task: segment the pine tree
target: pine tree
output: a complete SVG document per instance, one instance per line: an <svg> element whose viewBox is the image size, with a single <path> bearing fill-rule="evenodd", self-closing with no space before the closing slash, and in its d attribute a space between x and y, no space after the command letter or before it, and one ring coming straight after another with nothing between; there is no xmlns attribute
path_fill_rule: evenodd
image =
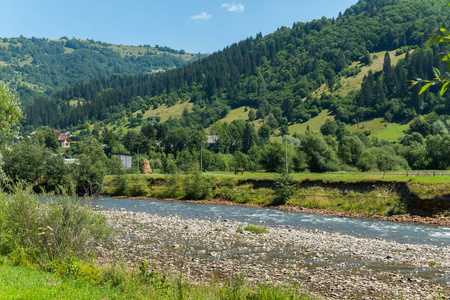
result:
<svg viewBox="0 0 450 300"><path fill-rule="evenodd" d="M388 52L385 53L383 68L383 80L384 84L386 87L388 96L394 95L395 91L395 88L397 84L396 76L391 64L390 56Z"/></svg>
<svg viewBox="0 0 450 300"><path fill-rule="evenodd" d="M359 103L358 103L360 107L370 107L372 103L373 97L373 91L375 83L374 81L374 77L372 71L370 70L368 74L363 78L363 81L361 85L361 89L359 99Z"/></svg>

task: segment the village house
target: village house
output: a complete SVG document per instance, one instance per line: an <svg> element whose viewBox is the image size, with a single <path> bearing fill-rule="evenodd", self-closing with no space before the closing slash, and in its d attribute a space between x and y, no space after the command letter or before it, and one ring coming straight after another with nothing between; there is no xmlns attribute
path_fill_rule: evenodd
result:
<svg viewBox="0 0 450 300"><path fill-rule="evenodd" d="M60 143L60 147L70 147L70 140L69 136L65 135L59 135L58 138L58 142Z"/></svg>
<svg viewBox="0 0 450 300"><path fill-rule="evenodd" d="M122 162L122 166L127 169L131 169L132 159L131 155L127 154L117 153L111 153L111 157L118 157L120 158Z"/></svg>
<svg viewBox="0 0 450 300"><path fill-rule="evenodd" d="M219 138L217 135L207 135L207 142L209 146L213 148L215 147L217 142L218 142Z"/></svg>

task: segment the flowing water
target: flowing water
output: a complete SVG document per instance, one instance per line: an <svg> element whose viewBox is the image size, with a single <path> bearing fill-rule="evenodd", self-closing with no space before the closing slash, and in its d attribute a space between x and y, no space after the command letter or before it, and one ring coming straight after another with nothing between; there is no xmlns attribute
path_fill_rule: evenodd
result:
<svg viewBox="0 0 450 300"><path fill-rule="evenodd" d="M294 228L335 232L365 238L377 238L404 243L425 244L440 246L450 246L450 227L409 224L353 218L333 217L297 212L288 212L271 209L198 203L155 200L145 200L110 198L95 198L92 204L99 209L106 210L115 209L136 212L143 212L162 216L175 215L185 218L205 220L215 220L220 219L274 227L281 226L290 226Z"/></svg>

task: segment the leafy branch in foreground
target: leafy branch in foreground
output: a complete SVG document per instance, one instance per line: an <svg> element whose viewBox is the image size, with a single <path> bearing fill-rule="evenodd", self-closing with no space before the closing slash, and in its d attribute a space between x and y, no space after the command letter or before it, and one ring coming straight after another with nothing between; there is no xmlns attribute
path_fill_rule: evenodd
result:
<svg viewBox="0 0 450 300"><path fill-rule="evenodd" d="M439 69L433 67L433 73L435 77L433 80L426 80L421 78L417 78L413 80L408 80L412 83L412 87L421 82L426 83L419 92L419 95L423 93L431 87L437 85L441 85L440 95L442 96L447 90L450 84L450 78L441 76ZM441 26L437 31L436 29L435 35L432 39L428 41L426 45L430 45L438 43L450 43L450 32ZM442 62L446 62L448 71L450 72L450 53L447 53L441 60ZM445 7L450 6L450 2L444 6Z"/></svg>

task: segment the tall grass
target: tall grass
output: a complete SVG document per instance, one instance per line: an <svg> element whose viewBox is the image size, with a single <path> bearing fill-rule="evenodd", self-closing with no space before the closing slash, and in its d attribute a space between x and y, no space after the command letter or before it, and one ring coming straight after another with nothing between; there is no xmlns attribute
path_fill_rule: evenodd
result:
<svg viewBox="0 0 450 300"><path fill-rule="evenodd" d="M356 213L362 213L384 215L388 215L406 213L406 208L400 199L400 197L396 192L386 188L375 188L371 191L359 192L351 190L345 191L333 188L315 187L300 189L288 200L287 204L309 208L325 209L329 209L337 211Z"/></svg>
<svg viewBox="0 0 450 300"><path fill-rule="evenodd" d="M103 281L99 283L82 274L76 277L72 276L62 276L45 272L40 272L32 268L19 266L12 266L9 261L3 259L0 263L0 294L2 299L122 299L144 299L167 300L179 299L212 300L249 300L253 299L266 300L290 299L295 300L308 300L313 298L301 292L299 287L294 285L273 286L264 284L256 285L251 285L242 277L232 278L224 283L214 282L207 284L190 284L181 276L166 277L154 272L149 272L146 268L137 270L118 268L97 269L103 275Z"/></svg>
<svg viewBox="0 0 450 300"><path fill-rule="evenodd" d="M20 183L11 188L12 193L8 194L0 191L0 254L7 255L18 264L36 263L47 265L55 261L61 261L71 257L78 259L86 259L92 256L95 244L99 241L106 239L112 232L107 225L105 217L93 211L87 206L72 198L64 196L58 197L38 196L32 192L28 186Z"/></svg>

